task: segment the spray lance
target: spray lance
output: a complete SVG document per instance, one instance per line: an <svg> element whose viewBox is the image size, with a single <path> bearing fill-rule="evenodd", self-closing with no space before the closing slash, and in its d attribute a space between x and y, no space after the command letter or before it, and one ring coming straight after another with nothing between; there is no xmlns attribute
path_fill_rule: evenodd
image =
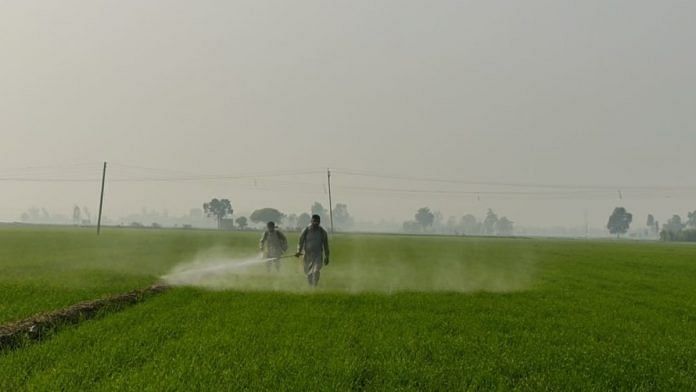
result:
<svg viewBox="0 0 696 392"><path fill-rule="evenodd" d="M277 257L263 259L262 261L266 261L266 262L278 260L294 257L300 257L293 254L292 255L288 255Z"/></svg>

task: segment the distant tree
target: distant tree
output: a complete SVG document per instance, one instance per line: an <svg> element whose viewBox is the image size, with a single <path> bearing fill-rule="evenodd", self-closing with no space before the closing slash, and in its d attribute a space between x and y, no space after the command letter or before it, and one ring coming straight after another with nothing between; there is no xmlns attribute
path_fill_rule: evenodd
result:
<svg viewBox="0 0 696 392"><path fill-rule="evenodd" d="M696 229L691 229L689 230L685 230L682 235L683 236L679 239L682 241L696 242Z"/></svg>
<svg viewBox="0 0 696 392"><path fill-rule="evenodd" d="M325 209L321 203L317 202L316 202L312 205L311 209L311 213L314 215L315 214L320 216L322 221L326 221L329 217L329 213L327 209Z"/></svg>
<svg viewBox="0 0 696 392"><path fill-rule="evenodd" d="M272 208L264 208L253 211L249 218L252 222L257 223L266 223L272 221L276 223L280 223L285 216L283 213L276 209Z"/></svg>
<svg viewBox="0 0 696 392"><path fill-rule="evenodd" d="M686 223L689 228L696 229L696 210L692 212L690 212L687 214L688 218Z"/></svg>
<svg viewBox="0 0 696 392"><path fill-rule="evenodd" d="M509 236L513 234L514 229L512 220L511 222L507 217L501 217L500 219L496 221L495 228L497 235Z"/></svg>
<svg viewBox="0 0 696 392"><path fill-rule="evenodd" d="M82 209L83 212L85 216L85 219L83 219L83 224L91 224L91 214L89 209L87 208L89 207L84 206Z"/></svg>
<svg viewBox="0 0 696 392"><path fill-rule="evenodd" d="M247 218L243 216L240 217L235 220L235 221L240 230L244 230L248 225Z"/></svg>
<svg viewBox="0 0 696 392"><path fill-rule="evenodd" d="M645 224L648 228L648 234L656 235L656 234L660 232L660 222L657 221L653 215L654 214L648 214L648 218L645 222Z"/></svg>
<svg viewBox="0 0 696 392"><path fill-rule="evenodd" d="M448 233L453 234L458 234L458 225L457 218L454 216L449 216L447 220L446 226L447 230Z"/></svg>
<svg viewBox="0 0 696 392"><path fill-rule="evenodd" d="M460 223L460 227L464 234L469 235L475 234L479 234L480 230L479 224L475 216L471 214L467 214L461 218Z"/></svg>
<svg viewBox="0 0 696 392"><path fill-rule="evenodd" d="M660 239L668 241L696 241L696 230L684 230L687 226L687 224L683 222L679 215L673 215L673 217L667 221L667 223L663 224L662 229L660 233Z"/></svg>
<svg viewBox="0 0 696 392"><path fill-rule="evenodd" d="M346 204L337 203L333 211L333 217L336 228L340 230L344 230L348 229L353 226L354 220L350 215Z"/></svg>
<svg viewBox="0 0 696 392"><path fill-rule="evenodd" d="M444 218L443 214L439 211L434 211L433 214L433 221L432 225L436 230L437 231L441 231L443 224Z"/></svg>
<svg viewBox="0 0 696 392"><path fill-rule="evenodd" d="M311 220L311 216L307 213L303 213L298 216L297 221L297 226L301 228L307 227L310 224Z"/></svg>
<svg viewBox="0 0 696 392"><path fill-rule="evenodd" d="M220 199L214 198L209 202L203 204L203 209L208 217L215 217L217 221L217 226L220 230L222 226L222 220L227 216L233 214L233 210L230 201L227 199Z"/></svg>
<svg viewBox="0 0 696 392"><path fill-rule="evenodd" d="M682 221L681 217L675 214L672 218L667 221L667 223L663 224L663 232L669 232L667 233L677 234L681 232L686 226Z"/></svg>
<svg viewBox="0 0 696 392"><path fill-rule="evenodd" d="M403 223L403 231L407 233L419 233L422 229L423 226L420 223L416 221L407 221Z"/></svg>
<svg viewBox="0 0 696 392"><path fill-rule="evenodd" d="M76 204L73 209L73 224L75 225L79 225L81 222L81 211L80 209Z"/></svg>
<svg viewBox="0 0 696 392"><path fill-rule="evenodd" d="M652 214L648 214L646 222L646 228L647 226L646 234L648 235L653 234L658 232L655 227L656 226L656 222L653 215Z"/></svg>
<svg viewBox="0 0 696 392"><path fill-rule="evenodd" d="M35 220L38 219L38 209L37 209L33 207L28 210L22 213L20 218L22 222L30 222Z"/></svg>
<svg viewBox="0 0 696 392"><path fill-rule="evenodd" d="M157 229L158 229L162 227L161 224L157 223L158 222L153 222L151 225L152 228Z"/></svg>
<svg viewBox="0 0 696 392"><path fill-rule="evenodd" d="M607 224L607 228L608 228L611 234L616 234L618 239L621 234L625 234L628 230L632 221L632 214L627 212L624 207L616 207L611 215Z"/></svg>
<svg viewBox="0 0 696 392"><path fill-rule="evenodd" d="M486 215L486 217L482 223L484 234L489 235L491 235L495 233L495 228L498 221L498 216L491 210L493 209L488 209L488 211Z"/></svg>
<svg viewBox="0 0 696 392"><path fill-rule="evenodd" d="M435 218L435 215L431 212L429 208L423 207L418 210L415 215L415 221L421 225L423 231L425 231L427 227L432 226Z"/></svg>
<svg viewBox="0 0 696 392"><path fill-rule="evenodd" d="M297 222L298 218L297 214L293 213L290 213L285 219L286 224L287 228L295 228L298 226Z"/></svg>

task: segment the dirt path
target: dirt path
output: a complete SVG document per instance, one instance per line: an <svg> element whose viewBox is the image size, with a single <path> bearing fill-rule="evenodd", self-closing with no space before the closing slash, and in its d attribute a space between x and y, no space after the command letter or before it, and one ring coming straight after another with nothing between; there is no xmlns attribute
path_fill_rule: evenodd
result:
<svg viewBox="0 0 696 392"><path fill-rule="evenodd" d="M0 325L0 352L17 348L30 341L37 341L47 338L66 325L76 324L108 312L118 311L143 301L153 295L161 293L167 290L170 286L157 284L147 288L107 297L100 299L81 302L62 309L35 315L25 319Z"/></svg>

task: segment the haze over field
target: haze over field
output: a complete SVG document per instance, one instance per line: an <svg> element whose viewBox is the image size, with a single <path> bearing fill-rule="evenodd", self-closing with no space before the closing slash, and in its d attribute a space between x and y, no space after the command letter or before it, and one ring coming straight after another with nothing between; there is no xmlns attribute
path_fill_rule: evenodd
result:
<svg viewBox="0 0 696 392"><path fill-rule="evenodd" d="M693 48L695 3L679 1L528 1L517 3L474 1L227 2L51 1L0 2L0 91L0 220L15 220L31 205L69 215L74 204L97 209L101 160L112 162L107 187L105 214L114 218L148 207L183 214L213 197L228 197L239 212L272 205L286 212L305 212L316 199L326 204L324 168L336 168L334 202L346 203L358 220L410 219L417 207L428 206L446 216L473 213L481 217L488 207L522 225L582 225L587 210L590 226L603 226L615 205L626 206L641 227L648 212L661 219L694 209L696 153L696 52ZM188 175L251 175L242 179L207 181L181 180ZM392 176L447 179L442 183L400 179ZM144 181L175 176L173 181Z"/></svg>

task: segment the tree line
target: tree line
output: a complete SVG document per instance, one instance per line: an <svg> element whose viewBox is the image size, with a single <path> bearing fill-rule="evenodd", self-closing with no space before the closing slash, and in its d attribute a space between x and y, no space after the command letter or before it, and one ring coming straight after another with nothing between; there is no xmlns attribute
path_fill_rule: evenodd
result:
<svg viewBox="0 0 696 392"><path fill-rule="evenodd" d="M681 216L675 214L662 226L662 230L660 232L660 239L664 241L685 241L696 242L696 209L695 211L687 213L687 220L683 222Z"/></svg>
<svg viewBox="0 0 696 392"><path fill-rule="evenodd" d="M450 216L445 222L442 214L427 207L421 207L415 213L412 220L405 221L401 227L405 233L441 233L459 235L489 235L508 236L514 234L514 222L504 216L500 217L490 208L482 219L470 214L459 217ZM267 207L255 210L248 217L240 216L233 219L234 210L229 199L214 199L203 204L204 213L209 217L216 218L218 229L235 230L246 230L251 224L264 224L272 220L290 230L298 230L310 224L311 215L318 214L327 226L331 212L319 202L314 202L308 212L286 214L275 208ZM675 214L665 223L661 225L652 214L648 214L643 233L647 236L659 237L662 241L696 241L696 210L687 214L687 219L683 220L680 215ZM606 227L610 233L619 237L627 233L633 222L633 215L623 207L616 207L609 217ZM348 211L347 204L337 203L333 209L334 229L348 231L354 227L355 221ZM76 211L74 215L75 220L79 219Z"/></svg>
<svg viewBox="0 0 696 392"><path fill-rule="evenodd" d="M687 219L683 221L681 215L675 214L665 223L661 226L651 213L647 215L646 224L645 234L657 236L664 241L696 241L696 210L687 214ZM607 228L611 234L615 234L617 238L621 235L627 233L633 220L633 215L627 211L624 207L616 207L610 216L607 224Z"/></svg>
<svg viewBox="0 0 696 392"><path fill-rule="evenodd" d="M509 236L513 234L514 230L514 222L504 216L500 217L491 209L488 210L484 218L480 220L470 213L459 218L451 215L445 223L442 215L438 212L432 212L429 207L424 207L417 210L413 219L403 223L403 231L409 233L441 233L459 235L490 235Z"/></svg>
<svg viewBox="0 0 696 392"><path fill-rule="evenodd" d="M264 224L271 221L284 226L288 230L298 230L309 225L311 220L311 215L315 214L319 215L325 224L329 221L330 213L321 203L315 202L310 209L310 213L307 212L286 214L275 208L267 207L255 210L248 217L242 216L235 218L233 217L234 211L229 199L219 199L215 198L203 204L203 209L206 215L217 220L218 229L232 230L236 229L241 230L245 230L249 227L249 223L260 224ZM348 230L352 228L354 220L348 211L348 207L346 204L338 203L333 208L333 214L334 228L338 230Z"/></svg>

